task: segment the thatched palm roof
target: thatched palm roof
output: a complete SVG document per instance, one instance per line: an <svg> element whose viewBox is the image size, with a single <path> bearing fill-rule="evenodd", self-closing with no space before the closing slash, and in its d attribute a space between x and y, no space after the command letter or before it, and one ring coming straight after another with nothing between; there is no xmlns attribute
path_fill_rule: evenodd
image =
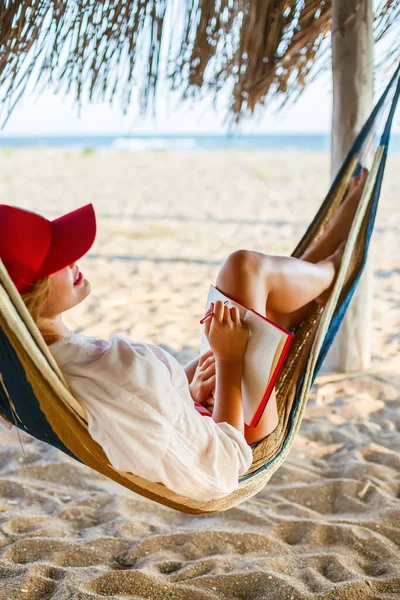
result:
<svg viewBox="0 0 400 600"><path fill-rule="evenodd" d="M113 99L116 94L121 97L123 111L129 107L133 90L139 90L142 111L149 107L161 78L168 77L172 89L180 89L184 96L211 91L216 94L226 84L232 84L231 112L238 119L246 110L254 111L255 107L273 95L281 95L282 99L296 95L319 68L331 25L331 0L10 0L3 0L0 5L0 97L7 112L11 111L30 77L42 87L54 83L67 90L74 89L78 101L82 96L86 85L91 100ZM375 16L375 38L380 39L394 23L400 28L400 0L382 0Z"/></svg>

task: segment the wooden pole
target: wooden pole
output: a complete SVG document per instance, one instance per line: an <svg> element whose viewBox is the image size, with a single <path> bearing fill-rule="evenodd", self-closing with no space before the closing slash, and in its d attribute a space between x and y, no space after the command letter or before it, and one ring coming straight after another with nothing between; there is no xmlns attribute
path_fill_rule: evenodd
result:
<svg viewBox="0 0 400 600"><path fill-rule="evenodd" d="M373 103L373 19L372 0L332 0L332 59L333 99L331 149L332 155L331 170L332 178L336 174L355 138L372 109ZM346 372L359 371L370 367L371 363L372 293L372 265L369 257L355 293L349 306L345 317L324 363L323 372Z"/></svg>

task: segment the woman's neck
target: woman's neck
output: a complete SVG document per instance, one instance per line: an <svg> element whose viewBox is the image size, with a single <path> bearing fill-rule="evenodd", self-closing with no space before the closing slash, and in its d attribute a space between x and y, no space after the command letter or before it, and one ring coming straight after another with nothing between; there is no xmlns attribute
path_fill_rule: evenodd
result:
<svg viewBox="0 0 400 600"><path fill-rule="evenodd" d="M41 319L37 324L40 331L47 345L49 345L61 339L66 337L70 337L73 333L65 324L62 319L62 315L57 315L56 317L52 318Z"/></svg>

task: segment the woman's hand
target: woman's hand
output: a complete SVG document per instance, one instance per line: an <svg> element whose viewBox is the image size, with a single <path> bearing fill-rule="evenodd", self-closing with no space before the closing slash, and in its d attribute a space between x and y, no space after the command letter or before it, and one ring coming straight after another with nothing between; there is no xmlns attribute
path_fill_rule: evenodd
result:
<svg viewBox="0 0 400 600"><path fill-rule="evenodd" d="M212 408L215 400L211 394L215 387L216 376L215 371L215 358L211 349L206 354L201 355L192 381L189 387L190 392L193 400L201 404L207 408L212 412Z"/></svg>
<svg viewBox="0 0 400 600"><path fill-rule="evenodd" d="M205 324L205 333L215 357L215 361L221 361L242 363L247 343L249 333L246 325L241 321L238 308L225 305L219 300L215 302L215 306L212 302L210 309L214 313L212 317L207 320Z"/></svg>

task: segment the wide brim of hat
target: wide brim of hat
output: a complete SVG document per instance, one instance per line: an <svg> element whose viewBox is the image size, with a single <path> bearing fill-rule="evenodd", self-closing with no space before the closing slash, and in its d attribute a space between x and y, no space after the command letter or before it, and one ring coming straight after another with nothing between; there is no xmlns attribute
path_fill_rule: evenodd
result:
<svg viewBox="0 0 400 600"><path fill-rule="evenodd" d="M52 233L51 241L47 255L37 275L36 280L42 279L68 266L79 259L86 254L93 244L96 236L96 219L94 209L92 204L88 204L80 208L70 212L50 222L51 223Z"/></svg>

